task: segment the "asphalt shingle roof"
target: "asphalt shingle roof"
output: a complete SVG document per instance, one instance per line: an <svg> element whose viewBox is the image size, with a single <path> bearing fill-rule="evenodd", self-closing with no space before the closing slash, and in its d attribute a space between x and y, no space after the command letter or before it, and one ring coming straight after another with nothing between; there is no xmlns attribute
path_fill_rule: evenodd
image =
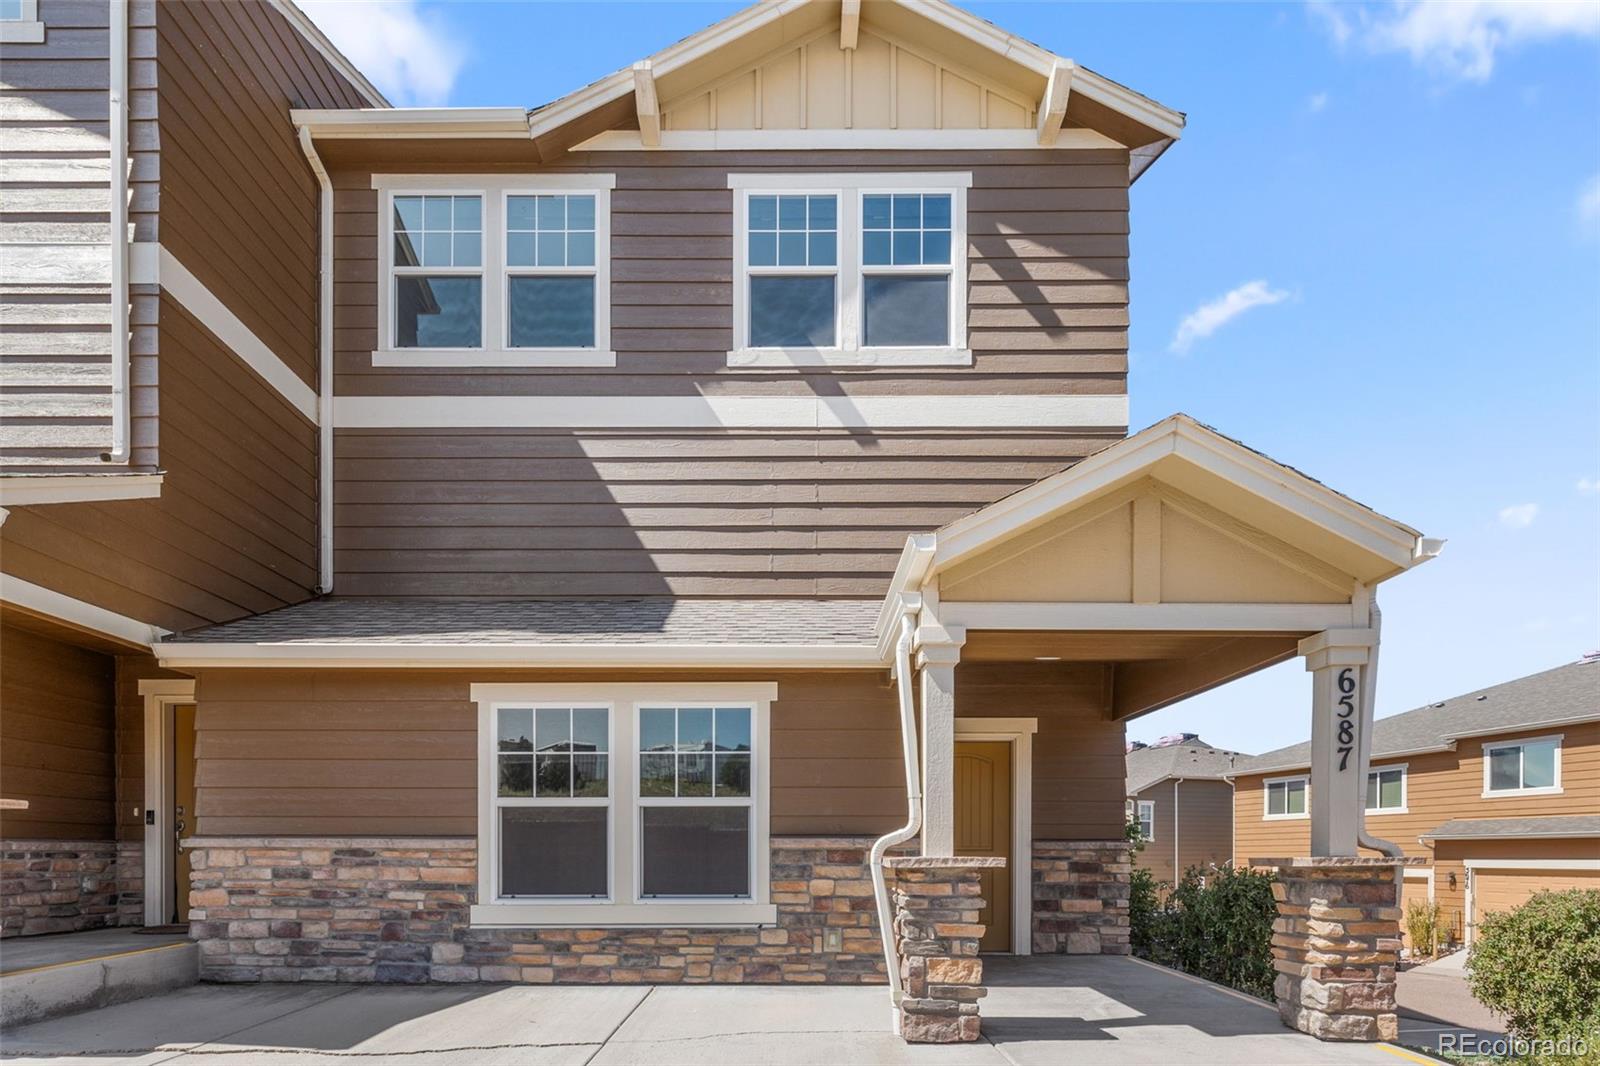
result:
<svg viewBox="0 0 1600 1066"><path fill-rule="evenodd" d="M1576 662L1378 720L1373 727L1372 754L1373 759L1439 748L1452 738L1512 731L1600 714L1600 662ZM1235 774L1251 774L1280 769L1294 769L1309 766L1311 746L1309 741L1240 760Z"/></svg>
<svg viewBox="0 0 1600 1066"><path fill-rule="evenodd" d="M658 598L570 600L508 600L330 597L168 637L163 643L198 643L400 645L588 644L873 645L880 600L732 599L709 600Z"/></svg>
<svg viewBox="0 0 1600 1066"><path fill-rule="evenodd" d="M1425 836L1436 839L1466 839L1512 837L1600 837L1600 815L1569 815L1514 818L1480 819L1462 819L1447 821Z"/></svg>
<svg viewBox="0 0 1600 1066"><path fill-rule="evenodd" d="M1146 747L1129 752L1126 758L1127 780L1127 795L1133 795L1161 781L1171 777L1219 779L1232 772L1234 760L1248 757L1207 744L1199 738L1191 741L1159 747Z"/></svg>

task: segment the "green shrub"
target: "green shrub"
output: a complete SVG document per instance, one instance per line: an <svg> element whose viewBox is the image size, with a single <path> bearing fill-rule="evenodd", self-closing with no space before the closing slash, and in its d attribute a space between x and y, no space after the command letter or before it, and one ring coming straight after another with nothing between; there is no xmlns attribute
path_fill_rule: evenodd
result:
<svg viewBox="0 0 1600 1066"><path fill-rule="evenodd" d="M1478 924L1468 963L1470 988L1476 998L1505 1019L1512 1034L1529 1040L1600 1039L1600 890L1574 890L1556 893L1541 892L1515 910L1490 915Z"/></svg>
<svg viewBox="0 0 1600 1066"><path fill-rule="evenodd" d="M1277 915L1270 874L1224 866L1203 871L1191 867L1163 901L1157 901L1155 880L1145 871L1142 885L1136 871L1130 906L1131 944L1136 955L1266 999L1272 999L1274 974L1271 951L1272 924Z"/></svg>
<svg viewBox="0 0 1600 1066"><path fill-rule="evenodd" d="M1405 930L1414 956L1431 956L1437 952L1439 944L1441 908L1435 901L1414 900L1406 905L1404 917Z"/></svg>

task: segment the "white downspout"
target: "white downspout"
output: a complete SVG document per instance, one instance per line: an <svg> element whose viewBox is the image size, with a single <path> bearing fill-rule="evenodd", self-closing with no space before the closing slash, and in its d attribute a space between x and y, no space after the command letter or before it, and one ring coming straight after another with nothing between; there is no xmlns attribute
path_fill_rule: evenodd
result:
<svg viewBox="0 0 1600 1066"><path fill-rule="evenodd" d="M1173 778L1172 792L1173 806L1173 823L1172 827L1173 843L1174 874L1173 879L1175 886L1181 878L1182 872L1179 866L1179 788L1183 778Z"/></svg>
<svg viewBox="0 0 1600 1066"><path fill-rule="evenodd" d="M332 594L334 581L333 536L333 389L334 291L333 248L334 226L333 191L330 178L315 148L310 128L302 126L299 130L300 145L320 185L319 332L318 372L319 382L318 421L319 591L322 595Z"/></svg>
<svg viewBox="0 0 1600 1066"><path fill-rule="evenodd" d="M898 1009L903 993L894 939L893 918L890 906L883 862L888 849L914 837L922 825L922 798L910 659L915 626L910 609L903 609L900 635L894 650L894 673L899 703L908 810L908 817L905 825L877 839L872 846L869 859L884 954L886 960L892 1004ZM898 1032L899 1012L895 1010L895 1031Z"/></svg>
<svg viewBox="0 0 1600 1066"><path fill-rule="evenodd" d="M1381 633L1382 616L1374 589L1369 598L1369 626L1373 632L1373 643L1368 663L1363 675L1363 718L1359 742L1359 773L1361 801L1357 824L1358 845L1396 859L1404 856L1403 846L1375 837L1366 831L1366 812L1370 799L1366 792L1370 783L1369 772L1372 728L1375 715L1375 695Z"/></svg>
<svg viewBox="0 0 1600 1066"><path fill-rule="evenodd" d="M110 20L108 101L111 154L110 220L112 379L112 449L101 456L103 462L126 463L131 459L130 319L129 254L129 140L128 131L129 37L127 0L112 0L109 9Z"/></svg>

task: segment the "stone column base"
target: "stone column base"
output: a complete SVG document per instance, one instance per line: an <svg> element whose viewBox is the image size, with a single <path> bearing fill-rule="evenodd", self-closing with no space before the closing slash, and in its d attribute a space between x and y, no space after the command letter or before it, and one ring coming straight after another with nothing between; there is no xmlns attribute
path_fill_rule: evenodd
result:
<svg viewBox="0 0 1600 1066"><path fill-rule="evenodd" d="M1272 939L1276 998L1283 1023L1322 1040L1357 1041L1394 1040L1397 1035L1395 979L1400 943L1400 884L1404 866L1421 864L1423 859L1351 858L1252 858L1251 865L1276 867L1278 881L1272 886L1278 910Z"/></svg>
<svg viewBox="0 0 1600 1066"><path fill-rule="evenodd" d="M903 993L898 1009L897 1032L909 1043L955 1043L976 1041L980 1034L979 1000L986 995L977 948L986 928L978 919L984 901L980 897L980 868L1004 866L1004 858L963 858L909 857L887 859L885 864L892 877L893 928Z"/></svg>

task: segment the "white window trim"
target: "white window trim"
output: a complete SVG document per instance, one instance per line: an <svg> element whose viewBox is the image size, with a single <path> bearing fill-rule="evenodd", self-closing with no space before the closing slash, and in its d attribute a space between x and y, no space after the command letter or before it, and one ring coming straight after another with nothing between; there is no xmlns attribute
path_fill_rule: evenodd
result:
<svg viewBox="0 0 1600 1066"><path fill-rule="evenodd" d="M617 355L611 346L611 255L610 194L616 183L614 174L549 174L541 175L372 175L372 187L379 192L378 349L372 352L373 366L462 368L481 367L615 367ZM472 348L397 348L394 342L396 325L393 292L393 198L398 195L478 195L482 202L482 268L429 268L426 272L480 274L483 279L481 347ZM510 195L588 194L595 197L595 268L509 268L506 263L506 201ZM595 346L575 348L516 348L508 346L507 291L511 275L526 274L592 274L595 278Z"/></svg>
<svg viewBox="0 0 1600 1066"><path fill-rule="evenodd" d="M610 928L678 926L713 927L751 927L776 925L778 908L770 902L770 704L777 699L777 683L598 683L590 684L472 684L471 699L478 705L478 902L469 909L473 927ZM639 705L682 705L697 703L750 705L754 753L751 768L752 839L751 897L747 900L709 899L644 900L638 894L639 872L637 716ZM494 749L495 710L500 706L535 706L611 706L610 873L611 900L500 900ZM622 769L617 760L626 759L629 767Z"/></svg>
<svg viewBox="0 0 1600 1066"><path fill-rule="evenodd" d="M1367 799L1368 805L1365 812L1368 817L1395 815L1409 813L1409 778L1408 764L1369 765L1369 775L1398 770L1401 776L1401 799L1399 807L1379 808L1370 805L1376 797L1369 792Z"/></svg>
<svg viewBox="0 0 1600 1066"><path fill-rule="evenodd" d="M38 13L38 0L21 0L21 18L10 20L0 20L0 43L35 44L43 43L45 39L45 26Z"/></svg>
<svg viewBox="0 0 1600 1066"><path fill-rule="evenodd" d="M912 366L971 366L973 354L967 345L967 191L973 182L971 172L903 172L895 173L737 173L728 175L728 186L734 193L733 347L726 359L730 367L752 368ZM865 195L896 191L944 194L952 196L951 277L949 345L941 347L864 347L860 341L863 325L860 312L863 270L860 260L862 199ZM749 345L748 254L748 200L751 194L836 195L838 231L835 346L826 348L753 348ZM823 273L810 267L776 271Z"/></svg>
<svg viewBox="0 0 1600 1066"><path fill-rule="evenodd" d="M1563 734L1545 735L1482 743L1483 778L1482 783L1482 798L1489 799L1562 794L1564 790L1562 782L1562 770ZM1531 788L1521 787L1513 789L1491 789L1490 754L1492 750L1516 747L1521 748L1527 745L1542 742L1554 742L1554 785ZM1519 782L1522 777L1519 757Z"/></svg>
<svg viewBox="0 0 1600 1066"><path fill-rule="evenodd" d="M1263 819L1271 821L1284 820L1300 820L1309 819L1312 799L1309 776L1301 774L1267 778L1263 780ZM1274 814L1270 813L1270 800L1271 786L1275 784L1297 782L1303 782L1306 800L1304 813L1294 813Z"/></svg>
<svg viewBox="0 0 1600 1066"><path fill-rule="evenodd" d="M1150 843L1155 841L1155 801L1143 800L1138 800L1136 814L1140 824L1144 843ZM1143 826L1146 820L1147 811L1150 828L1148 835L1144 835Z"/></svg>

